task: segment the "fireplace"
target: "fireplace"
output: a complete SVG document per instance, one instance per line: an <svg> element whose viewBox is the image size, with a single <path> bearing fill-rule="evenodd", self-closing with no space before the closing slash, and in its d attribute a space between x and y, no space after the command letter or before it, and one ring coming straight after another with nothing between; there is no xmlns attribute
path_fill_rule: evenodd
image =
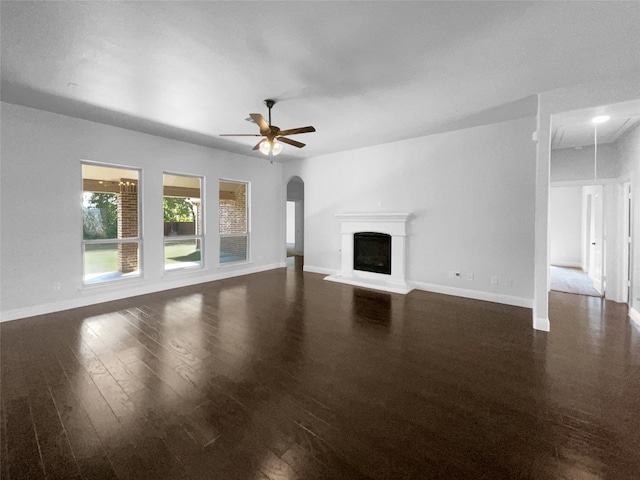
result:
<svg viewBox="0 0 640 480"><path fill-rule="evenodd" d="M354 270L364 271L390 275L391 273L391 236L383 233L367 232L354 233Z"/></svg>
<svg viewBox="0 0 640 480"><path fill-rule="evenodd" d="M407 224L411 214L407 213L394 213L378 212L376 213L344 213L335 215L340 220L342 242L341 255L342 262L340 271L326 277L326 280L396 293L406 294L413 289L406 279L406 266Z"/></svg>

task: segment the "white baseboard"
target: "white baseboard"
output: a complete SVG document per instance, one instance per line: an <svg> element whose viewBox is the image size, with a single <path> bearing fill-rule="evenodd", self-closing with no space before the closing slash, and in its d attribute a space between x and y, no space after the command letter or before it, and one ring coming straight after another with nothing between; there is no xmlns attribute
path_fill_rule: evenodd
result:
<svg viewBox="0 0 640 480"><path fill-rule="evenodd" d="M414 281L406 282L412 287L416 289L436 293L474 299L527 308L533 308L533 299L529 299L525 298L493 293L440 285ZM305 265L304 271L329 275L335 275L340 271L315 266Z"/></svg>
<svg viewBox="0 0 640 480"><path fill-rule="evenodd" d="M640 325L640 311L630 307L629 310L629 316L639 327Z"/></svg>
<svg viewBox="0 0 640 480"><path fill-rule="evenodd" d="M548 318L542 318L534 317L533 322L533 328L537 330L548 332L550 331L550 323Z"/></svg>
<svg viewBox="0 0 640 480"><path fill-rule="evenodd" d="M489 292L479 291L447 286L412 281L411 284L417 289L437 293L468 298L521 307L529 308L533 308L533 299L517 297Z"/></svg>
<svg viewBox="0 0 640 480"><path fill-rule="evenodd" d="M303 267L303 271L313 273L317 273L327 275L331 275L335 274L339 271L338 270L319 267L314 266L305 264Z"/></svg>
<svg viewBox="0 0 640 480"><path fill-rule="evenodd" d="M142 285L134 287L130 284L125 288L121 287L103 291L99 288L93 289L88 295L83 294L77 298L51 303L4 311L0 315L0 322L8 321L96 304L141 295L208 282L265 271L286 266L285 261L273 264L258 266L248 266L232 270L223 270L212 274L197 276L177 276L171 279L165 277L165 281L148 285ZM459 288L421 282L407 282L416 289L437 293L527 308L533 308L533 299ZM304 265L303 270L307 272L329 275L337 274L338 270L308 265ZM534 320L534 329L549 331L548 319Z"/></svg>
<svg viewBox="0 0 640 480"><path fill-rule="evenodd" d="M0 312L0 322L4 322L77 308L142 295L203 283L270 270L277 268L286 267L285 261L273 264L257 266L243 266L236 269L223 269L216 272L202 275L166 275L161 282L148 285L141 284L144 280L132 282L127 282L126 286L121 284L106 285L85 290L81 290L78 297L55 302L8 310Z"/></svg>
<svg viewBox="0 0 640 480"><path fill-rule="evenodd" d="M533 299L529 299L525 298L487 292L478 291L415 281L406 282L415 289L448 295L456 296L503 304L511 305L520 307L529 308L533 308ZM324 268L315 266L305 265L304 271L329 275L334 275L338 273L338 270Z"/></svg>
<svg viewBox="0 0 640 480"><path fill-rule="evenodd" d="M599 280L592 277L589 277L592 279L594 288L599 293L603 292L602 291L602 282Z"/></svg>

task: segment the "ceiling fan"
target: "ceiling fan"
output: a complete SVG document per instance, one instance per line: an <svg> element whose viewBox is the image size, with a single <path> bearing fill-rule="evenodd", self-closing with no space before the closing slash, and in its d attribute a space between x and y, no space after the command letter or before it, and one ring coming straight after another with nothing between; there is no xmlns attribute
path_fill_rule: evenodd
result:
<svg viewBox="0 0 640 480"><path fill-rule="evenodd" d="M219 136L261 136L265 137L254 146L252 150L257 150L266 155L277 155L282 151L283 147L282 142L300 148L304 147L305 144L285 137L291 135L315 132L315 128L312 126L283 130L276 126L271 124L271 109L276 104L275 100L267 99L263 101L269 110L269 122L267 123L263 116L258 113L251 113L250 118L260 127L260 134L222 134Z"/></svg>

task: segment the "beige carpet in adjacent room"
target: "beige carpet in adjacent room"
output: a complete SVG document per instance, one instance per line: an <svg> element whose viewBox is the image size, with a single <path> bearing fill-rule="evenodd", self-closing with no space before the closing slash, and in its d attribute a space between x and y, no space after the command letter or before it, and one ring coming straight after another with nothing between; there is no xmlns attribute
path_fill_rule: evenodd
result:
<svg viewBox="0 0 640 480"><path fill-rule="evenodd" d="M602 297L594 287L592 279L588 275L580 269L574 268L551 266L551 290L584 295Z"/></svg>

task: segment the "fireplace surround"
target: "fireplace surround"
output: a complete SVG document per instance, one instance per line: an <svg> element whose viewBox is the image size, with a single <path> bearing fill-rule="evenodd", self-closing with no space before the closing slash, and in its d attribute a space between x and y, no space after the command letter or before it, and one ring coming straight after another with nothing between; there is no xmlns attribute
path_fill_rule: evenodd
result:
<svg viewBox="0 0 640 480"><path fill-rule="evenodd" d="M338 273L324 277L327 280L396 293L405 294L412 290L406 279L406 248L407 224L411 214L407 213L341 213L336 215L340 222L342 242L341 255L341 269ZM391 241L390 248L391 252L390 267L389 273L380 273L376 271L366 271L354 268L355 255L354 240L354 234L382 234L390 237ZM380 263L376 259L373 263Z"/></svg>

